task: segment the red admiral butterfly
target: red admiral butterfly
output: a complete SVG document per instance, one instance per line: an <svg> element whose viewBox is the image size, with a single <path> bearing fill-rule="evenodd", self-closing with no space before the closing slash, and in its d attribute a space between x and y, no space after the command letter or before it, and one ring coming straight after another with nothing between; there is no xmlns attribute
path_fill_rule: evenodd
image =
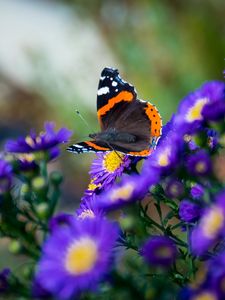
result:
<svg viewBox="0 0 225 300"><path fill-rule="evenodd" d="M134 87L121 78L117 69L109 68L104 68L101 74L97 95L97 115L101 128L101 132L88 135L92 140L79 143L69 146L67 150L74 153L95 152L113 151L113 150L134 156L149 156L154 149L161 134L162 123L160 115L155 106L145 101L137 99L137 95Z"/></svg>

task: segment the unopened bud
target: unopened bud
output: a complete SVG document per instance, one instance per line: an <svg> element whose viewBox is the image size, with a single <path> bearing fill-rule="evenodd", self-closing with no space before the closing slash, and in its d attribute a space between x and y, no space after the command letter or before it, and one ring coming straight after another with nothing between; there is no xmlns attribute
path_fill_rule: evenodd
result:
<svg viewBox="0 0 225 300"><path fill-rule="evenodd" d="M21 245L19 241L15 240L12 240L10 243L8 248L10 252L14 254L18 254L19 253L21 249Z"/></svg>

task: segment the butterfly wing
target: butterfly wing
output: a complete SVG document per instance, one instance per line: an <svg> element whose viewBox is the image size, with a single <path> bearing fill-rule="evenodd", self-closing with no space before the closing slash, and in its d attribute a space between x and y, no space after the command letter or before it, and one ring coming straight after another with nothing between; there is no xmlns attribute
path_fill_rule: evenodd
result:
<svg viewBox="0 0 225 300"><path fill-rule="evenodd" d="M159 113L155 106L148 102L137 99L136 92L133 86L121 79L117 70L109 68L105 68L102 72L99 84L97 102L97 112L102 131L108 131L114 129L118 132L118 141L114 141L110 142L110 146L114 149L132 155L139 155L135 153L141 153L144 155L149 155L151 151L155 146L161 134L162 121ZM136 137L136 140L132 143L128 143L120 137L120 132L130 134Z"/></svg>
<svg viewBox="0 0 225 300"><path fill-rule="evenodd" d="M111 118L115 119L115 110L117 113L117 108L123 109L127 104L136 99L136 92L133 86L126 82L121 78L117 69L111 68L104 68L101 75L98 88L97 97L97 114L100 125L102 130L106 130L109 125L106 121L105 117L107 114L107 120L108 122ZM120 103L120 106L115 106Z"/></svg>
<svg viewBox="0 0 225 300"><path fill-rule="evenodd" d="M79 154L89 152L95 152L93 153L100 152L111 151L111 149L105 145L101 143L97 143L96 141L85 141L75 144L71 145L67 148L67 152L68 151L75 154Z"/></svg>

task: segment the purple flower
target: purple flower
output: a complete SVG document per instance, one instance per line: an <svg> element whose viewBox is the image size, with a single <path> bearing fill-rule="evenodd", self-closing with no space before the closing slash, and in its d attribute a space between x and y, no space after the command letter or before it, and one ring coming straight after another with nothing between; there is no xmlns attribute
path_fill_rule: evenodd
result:
<svg viewBox="0 0 225 300"><path fill-rule="evenodd" d="M12 168L10 164L6 161L2 159L0 159L0 194L2 194L6 192L10 189L10 187L12 179Z"/></svg>
<svg viewBox="0 0 225 300"><path fill-rule="evenodd" d="M147 240L143 246L140 251L140 253L149 264L155 266L169 267L174 261L176 257L177 252L176 247L172 241L172 240L165 236L153 236Z"/></svg>
<svg viewBox="0 0 225 300"><path fill-rule="evenodd" d="M74 218L68 226L59 228L53 232L45 243L42 252L42 256L37 269L36 279L45 290L51 293L58 299L70 299L77 297L83 290L91 290L95 288L99 282L109 270L114 246L118 237L118 229L116 224L110 222L105 219L93 218L95 219L87 218L83 220L78 220Z"/></svg>
<svg viewBox="0 0 225 300"><path fill-rule="evenodd" d="M38 136L35 132L31 132L30 135L25 138L20 138L16 141L10 140L6 143L5 150L9 152L16 153L27 153L48 152L48 154L50 159L54 158L58 156L60 151L58 147L62 142L67 142L70 137L72 132L65 128L62 128L57 132L54 131L55 125L53 122L45 122L45 132L41 132Z"/></svg>
<svg viewBox="0 0 225 300"><path fill-rule="evenodd" d="M208 146L209 144L210 149L215 149L218 144L219 135L217 131L213 129L209 129L207 130L208 142Z"/></svg>
<svg viewBox="0 0 225 300"><path fill-rule="evenodd" d="M167 135L160 144L149 158L145 161L144 165L143 170L149 169L149 172L165 174L169 172L172 168L174 170L179 163L181 150L183 146L184 142L183 141L179 136L174 133L172 133Z"/></svg>
<svg viewBox="0 0 225 300"><path fill-rule="evenodd" d="M74 217L73 215L65 213L62 213L58 215L51 218L48 225L50 231L58 230L60 227L65 226L70 226L70 222L73 221Z"/></svg>
<svg viewBox="0 0 225 300"><path fill-rule="evenodd" d="M194 294L189 298L187 299L192 300L220 300L217 296L216 292L212 290L207 288L208 289L201 289L199 292L198 290L192 293Z"/></svg>
<svg viewBox="0 0 225 300"><path fill-rule="evenodd" d="M224 119L225 113L225 95L223 101L217 101L207 104L203 109L202 114L204 118L208 121L215 121L219 120Z"/></svg>
<svg viewBox="0 0 225 300"><path fill-rule="evenodd" d="M223 252L222 252L210 261L208 265L208 280L207 284L215 291L216 291L219 298L220 300L225 299L225 285L224 287L225 279L225 253Z"/></svg>
<svg viewBox="0 0 225 300"><path fill-rule="evenodd" d="M76 210L76 214L78 219L90 218L94 218L98 217L101 218L105 215L104 210L98 207L96 201L96 196L97 195L93 194L92 198L84 199L81 202L80 207Z"/></svg>
<svg viewBox="0 0 225 300"><path fill-rule="evenodd" d="M48 291L43 288L37 280L34 280L33 284L32 285L32 297L35 299L51 299L51 295Z"/></svg>
<svg viewBox="0 0 225 300"><path fill-rule="evenodd" d="M205 176L210 174L212 166L211 165L211 161L209 156L205 150L200 150L198 151L197 151L190 156L187 161L187 168L190 174L194 175L195 176Z"/></svg>
<svg viewBox="0 0 225 300"><path fill-rule="evenodd" d="M93 160L92 166L90 172L91 176L94 180L94 184L99 185L97 184L101 184L101 188L104 188L111 185L119 175L120 177L124 171L130 166L131 161L128 156L121 153L118 153L114 151L109 151L111 152L101 153L97 153L97 158Z"/></svg>
<svg viewBox="0 0 225 300"><path fill-rule="evenodd" d="M225 114L225 85L223 82L215 81L210 83L203 85L202 90L203 93L207 96L210 101L208 104L203 107L202 114L206 121L216 121L224 118Z"/></svg>
<svg viewBox="0 0 225 300"><path fill-rule="evenodd" d="M198 225L193 229L191 236L191 245L193 253L197 255L202 255L206 251L217 241L219 237L225 233L225 191L218 195L217 195L215 203L210 207L205 209L200 220Z"/></svg>
<svg viewBox="0 0 225 300"><path fill-rule="evenodd" d="M142 199L147 192L148 190L148 183L139 176L138 175L134 175L132 176L125 176L120 183L114 186L109 190L107 192L103 193L96 199L96 203L97 207L102 209L106 211L116 209L127 204L129 204L134 201L136 201Z"/></svg>
<svg viewBox="0 0 225 300"><path fill-rule="evenodd" d="M5 292L8 288L8 278L10 274L10 269L8 268L3 269L0 273L0 294Z"/></svg>
<svg viewBox="0 0 225 300"><path fill-rule="evenodd" d="M164 139L171 134L172 134L173 131L174 133L174 125L175 115L172 115L171 119L162 127L162 134L157 145L159 146Z"/></svg>
<svg viewBox="0 0 225 300"><path fill-rule="evenodd" d="M204 194L204 190L203 186L200 185L200 184L197 184L193 185L190 192L193 199L200 199Z"/></svg>
<svg viewBox="0 0 225 300"><path fill-rule="evenodd" d="M182 221L187 222L187 223L192 222L198 219L200 215L201 211L200 206L196 204L191 202L188 200L183 200L180 202L179 209L179 215Z"/></svg>
<svg viewBox="0 0 225 300"><path fill-rule="evenodd" d="M87 189L86 189L82 198L81 197L81 202L85 202L90 201L95 198L96 195L101 191L102 185L101 183L96 184L95 182L96 178L92 178L89 184Z"/></svg>
<svg viewBox="0 0 225 300"><path fill-rule="evenodd" d="M182 183L176 179L171 178L167 183L166 185L165 192L166 195L171 198L178 198L182 197L182 196L184 192L184 187Z"/></svg>
<svg viewBox="0 0 225 300"><path fill-rule="evenodd" d="M177 114L175 118L175 123L178 130L184 134L191 134L195 133L201 129L204 122L206 120L205 117L206 111L208 114L209 107L213 107L220 101L224 101L224 92L225 86L223 82L216 81L212 81L205 84L195 91L186 96L180 104ZM212 112L213 117L218 117L219 112L215 110L214 114Z"/></svg>

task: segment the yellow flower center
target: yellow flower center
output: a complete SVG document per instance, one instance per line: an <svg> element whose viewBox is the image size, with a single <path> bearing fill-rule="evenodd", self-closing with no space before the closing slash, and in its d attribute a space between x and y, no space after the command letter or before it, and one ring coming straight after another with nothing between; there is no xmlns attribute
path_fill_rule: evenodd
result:
<svg viewBox="0 0 225 300"><path fill-rule="evenodd" d="M133 192L134 188L134 186L129 183L128 183L122 187L118 188L112 192L110 198L111 202L114 202L118 200L118 199L126 201L127 200L129 200Z"/></svg>
<svg viewBox="0 0 225 300"><path fill-rule="evenodd" d="M207 167L205 163L206 162L200 162L202 161L198 162L195 167L195 168L198 173L204 173L206 171Z"/></svg>
<svg viewBox="0 0 225 300"><path fill-rule="evenodd" d="M213 294L209 292L202 292L201 294L191 299L194 300L217 300L217 297Z"/></svg>
<svg viewBox="0 0 225 300"><path fill-rule="evenodd" d="M163 167L167 166L169 163L169 159L170 151L168 148L163 151L165 152L160 153L158 159L158 164Z"/></svg>
<svg viewBox="0 0 225 300"><path fill-rule="evenodd" d="M122 163L125 156L126 155L124 155L120 153L119 155L114 151L107 153L104 158L103 163L104 168L110 173L112 173L120 167Z"/></svg>
<svg viewBox="0 0 225 300"><path fill-rule="evenodd" d="M208 101L208 98L202 98L198 100L197 100L195 104L189 109L186 115L186 121L190 123L197 120L202 120L202 110L206 103L207 105Z"/></svg>
<svg viewBox="0 0 225 300"><path fill-rule="evenodd" d="M168 247L163 246L157 249L157 251L156 256L162 258L168 258L172 256L172 249Z"/></svg>
<svg viewBox="0 0 225 300"><path fill-rule="evenodd" d="M29 153L25 153L23 154L18 154L17 157L19 159L22 161L31 162L33 162L35 158L34 155L35 154Z"/></svg>
<svg viewBox="0 0 225 300"><path fill-rule="evenodd" d="M35 140L37 144L41 144L41 139L38 135Z"/></svg>
<svg viewBox="0 0 225 300"><path fill-rule="evenodd" d="M101 187L101 186L100 182L99 184L95 184L94 182L96 179L97 178L93 178L88 186L88 190L91 191L93 191L99 187Z"/></svg>
<svg viewBox="0 0 225 300"><path fill-rule="evenodd" d="M94 266L97 260L98 256L98 248L95 241L88 237L85 237L72 243L67 252L65 259L65 267L68 272L74 275L78 275L86 273L90 271Z"/></svg>
<svg viewBox="0 0 225 300"><path fill-rule="evenodd" d="M223 212L220 208L215 206L210 210L208 214L205 215L202 219L200 226L202 227L204 235L208 238L213 239L211 238L215 238L215 237L219 231L223 226L224 222L224 217Z"/></svg>
<svg viewBox="0 0 225 300"><path fill-rule="evenodd" d="M95 216L94 212L90 209L87 209L83 211L82 212L78 217L80 219L91 218L95 218Z"/></svg>
<svg viewBox="0 0 225 300"><path fill-rule="evenodd" d="M34 147L35 145L34 141L33 140L30 136L27 136L25 139L26 142L29 146Z"/></svg>

